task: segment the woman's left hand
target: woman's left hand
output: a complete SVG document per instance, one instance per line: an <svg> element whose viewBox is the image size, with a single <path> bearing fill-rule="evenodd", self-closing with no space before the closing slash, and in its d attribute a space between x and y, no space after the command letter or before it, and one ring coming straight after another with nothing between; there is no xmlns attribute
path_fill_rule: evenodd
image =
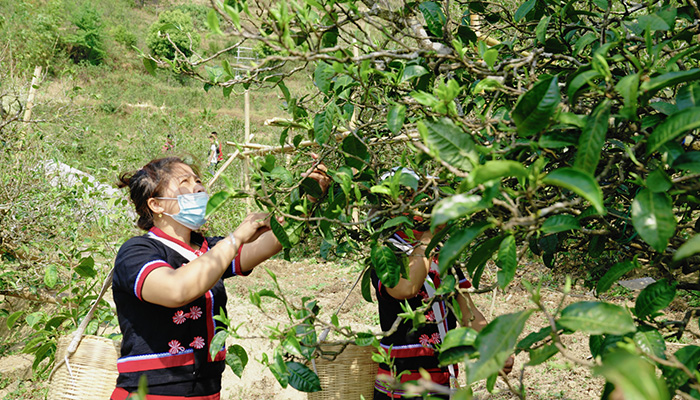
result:
<svg viewBox="0 0 700 400"><path fill-rule="evenodd" d="M331 180L327 173L327 167L323 163L319 163L315 168L311 168L301 175L305 178L307 177L316 180L324 195L326 193L329 186L330 186ZM309 200L313 202L317 201L316 197L308 196ZM315 160L318 156L314 154L312 156Z"/></svg>

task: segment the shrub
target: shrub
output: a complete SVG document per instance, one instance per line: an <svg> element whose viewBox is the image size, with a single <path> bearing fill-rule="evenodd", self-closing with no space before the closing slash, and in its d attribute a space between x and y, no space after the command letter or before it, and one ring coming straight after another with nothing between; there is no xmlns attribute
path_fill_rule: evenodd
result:
<svg viewBox="0 0 700 400"><path fill-rule="evenodd" d="M154 56L170 59L176 58L177 52L173 44L188 58L199 45L200 37L194 30L194 26L190 15L179 10L170 10L162 13L159 17L158 21L150 26L147 38L147 45ZM170 37L169 41L166 33Z"/></svg>
<svg viewBox="0 0 700 400"><path fill-rule="evenodd" d="M92 5L87 3L80 6L72 21L73 25L77 28L75 32L66 36L65 40L67 52L71 59L77 63L84 61L94 65L98 65L102 62L106 55L104 43L104 39L102 19L100 15Z"/></svg>
<svg viewBox="0 0 700 400"><path fill-rule="evenodd" d="M111 34L116 42L128 49L131 49L132 47L137 45L137 38L136 34L130 31L122 25L118 25L111 30Z"/></svg>

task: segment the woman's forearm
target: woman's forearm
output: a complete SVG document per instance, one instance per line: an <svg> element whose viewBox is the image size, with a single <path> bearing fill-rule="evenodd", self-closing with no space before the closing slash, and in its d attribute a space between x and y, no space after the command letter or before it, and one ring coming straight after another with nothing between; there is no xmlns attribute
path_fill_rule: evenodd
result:
<svg viewBox="0 0 700 400"><path fill-rule="evenodd" d="M251 270L261 263L267 260L282 250L282 246L272 231L270 230L262 234L253 242L245 244L241 250L240 267L242 271L247 272Z"/></svg>
<svg viewBox="0 0 700 400"><path fill-rule="evenodd" d="M238 245L233 245L230 238L225 238L204 254L188 263L176 269L164 267L153 270L145 279L142 289L142 297L145 301L171 308L183 306L198 298L212 288L231 264L238 251Z"/></svg>

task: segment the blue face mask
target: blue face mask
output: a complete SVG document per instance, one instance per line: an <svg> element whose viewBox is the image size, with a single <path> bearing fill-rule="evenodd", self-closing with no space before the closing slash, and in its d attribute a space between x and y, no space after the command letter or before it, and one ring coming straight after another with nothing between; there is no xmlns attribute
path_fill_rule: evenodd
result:
<svg viewBox="0 0 700 400"><path fill-rule="evenodd" d="M158 199L171 200L177 200L180 210L177 214L162 213L173 218L173 219L189 229L196 230L203 226L206 221L205 214L209 196L206 192L198 192L178 195L177 198L161 197L157 197Z"/></svg>

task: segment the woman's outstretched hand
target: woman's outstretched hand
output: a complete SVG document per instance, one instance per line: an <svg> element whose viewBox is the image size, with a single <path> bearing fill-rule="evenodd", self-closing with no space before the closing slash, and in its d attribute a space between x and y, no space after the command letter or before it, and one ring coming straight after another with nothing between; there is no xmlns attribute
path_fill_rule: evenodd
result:
<svg viewBox="0 0 700 400"><path fill-rule="evenodd" d="M307 177L316 180L324 195L326 193L331 182L330 178L327 174L327 167L323 163L319 163L315 168L311 168L301 175L305 178ZM312 196L307 196L311 202L315 202L318 200ZM313 159L318 159L318 155L312 154Z"/></svg>
<svg viewBox="0 0 700 400"><path fill-rule="evenodd" d="M246 216L243 221L233 233L237 243L242 244L249 243L255 240L263 233L270 229L270 214L266 213L251 213Z"/></svg>

